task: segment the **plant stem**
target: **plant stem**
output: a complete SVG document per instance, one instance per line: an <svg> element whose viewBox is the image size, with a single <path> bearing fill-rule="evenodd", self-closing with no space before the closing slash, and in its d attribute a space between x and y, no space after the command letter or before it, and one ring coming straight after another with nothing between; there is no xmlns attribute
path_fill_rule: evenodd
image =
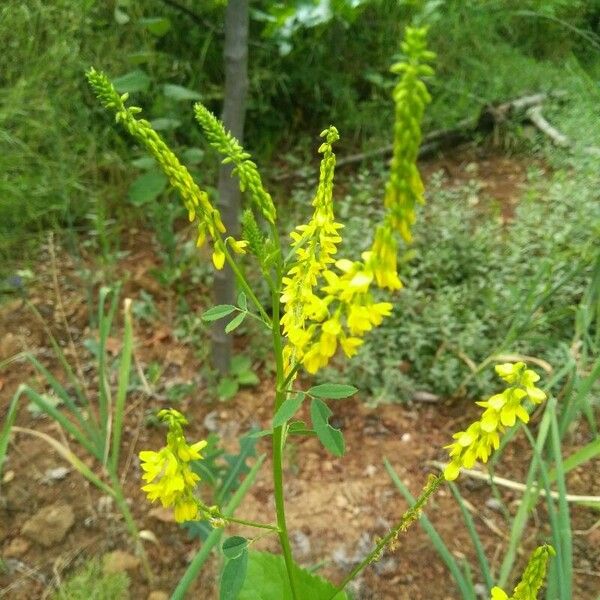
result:
<svg viewBox="0 0 600 600"><path fill-rule="evenodd" d="M235 523L251 527L270 530L279 533L279 527L275 525L261 523L249 520L235 518L233 517L223 517L226 522Z"/></svg>
<svg viewBox="0 0 600 600"><path fill-rule="evenodd" d="M293 599L299 600L294 580L294 566L285 515L285 503L283 485L283 426L274 428L272 437L273 461L273 474L275 502L279 535ZM275 404L273 415L275 414L285 399L286 393L284 386L285 378L283 360L283 349L279 321L280 307L278 290L274 290L272 294L273 320L273 345L277 368Z"/></svg>
<svg viewBox="0 0 600 600"><path fill-rule="evenodd" d="M272 322L258 299L249 285L245 277L231 256L225 244L223 244L223 248L226 260L244 291L254 304L259 312L266 325L272 326Z"/></svg>
<svg viewBox="0 0 600 600"><path fill-rule="evenodd" d="M411 524L420 517L421 510L427 502L431 496L445 480L443 474L430 479L413 505L402 516L399 522L379 541L375 547L344 579L333 596L328 599L333 600L338 593L344 590L348 583L354 579L358 574L372 562L378 559L387 546L395 540L400 533L406 531Z"/></svg>

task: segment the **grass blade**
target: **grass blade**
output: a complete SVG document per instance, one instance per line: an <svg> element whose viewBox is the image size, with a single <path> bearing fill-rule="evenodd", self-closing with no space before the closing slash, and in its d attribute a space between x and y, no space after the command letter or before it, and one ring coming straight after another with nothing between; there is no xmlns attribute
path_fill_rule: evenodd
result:
<svg viewBox="0 0 600 600"><path fill-rule="evenodd" d="M472 541L480 568L488 592L488 594L494 585L491 573L489 563L486 557L481 540L478 534L472 517L466 506L462 497L457 487L453 482L449 482L450 489L459 506L468 532Z"/></svg>
<svg viewBox="0 0 600 600"><path fill-rule="evenodd" d="M114 410L114 419L112 437L112 442L111 461L113 473L117 473L119 457L126 397L129 383L133 344L133 330L131 314L131 299L126 298L124 305L124 330L120 364L119 368L117 392Z"/></svg>

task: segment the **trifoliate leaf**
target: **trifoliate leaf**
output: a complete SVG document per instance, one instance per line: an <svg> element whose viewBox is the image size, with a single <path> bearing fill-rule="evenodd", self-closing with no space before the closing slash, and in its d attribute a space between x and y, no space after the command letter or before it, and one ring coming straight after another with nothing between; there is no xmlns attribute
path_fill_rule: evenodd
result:
<svg viewBox="0 0 600 600"><path fill-rule="evenodd" d="M329 423L329 418L332 414L331 410L324 402L314 397L311 403L311 418L314 430L324 447L336 456L343 456L345 449L345 445L343 436L340 430L333 428Z"/></svg>
<svg viewBox="0 0 600 600"><path fill-rule="evenodd" d="M327 383L312 387L308 390L308 394L317 398L338 399L350 397L358 391L354 386L343 384L335 384Z"/></svg>

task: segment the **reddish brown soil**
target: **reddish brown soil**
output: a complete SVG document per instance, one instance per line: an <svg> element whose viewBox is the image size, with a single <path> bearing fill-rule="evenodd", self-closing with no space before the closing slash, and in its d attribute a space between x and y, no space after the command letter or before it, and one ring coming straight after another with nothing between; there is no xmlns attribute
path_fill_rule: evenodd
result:
<svg viewBox="0 0 600 600"><path fill-rule="evenodd" d="M347 452L343 459L332 458L315 439L301 439L289 446L286 459L286 481L289 527L298 561L305 565L323 564L322 574L337 582L343 577L342 558L351 559L362 546L385 533L407 506L385 472L382 459L386 456L415 495L435 469L429 461L444 460L443 446L477 414L472 401L413 406L386 405L370 409L358 399L330 403L346 438ZM42 483L46 470L66 464L45 442L21 433L12 437L0 498L0 556L9 561L10 573L0 574L0 597L15 599L47 598L54 587L86 559L116 549L133 550L117 511L75 471L53 484ZM160 289L150 274L157 260L138 234L135 252L117 268L122 277L129 273L125 294L136 298L141 289L152 289L160 315L151 326L136 325L136 360L143 367L157 360L165 369L162 377L172 381L194 381L198 391L179 407L190 418L189 440L204 438L208 433L202 422L212 412L226 447L235 449L237 436L255 425L268 427L273 397L271 379L261 364L255 365L263 381L257 388L242 391L229 403L211 402L195 348L176 342L171 332L173 297ZM146 425L146 415L166 405L163 399L142 392L129 394L123 445L122 470L128 499L140 528L154 533L157 543L145 542L157 579L150 587L139 572L132 574L131 598L144 600L152 590L172 591L198 546L176 524L157 517L140 490L137 451L163 445L163 431ZM426 535L417 524L401 538L397 550L366 571L355 597L365 600L442 600L460 598L454 583ZM525 166L516 160L462 156L443 158L425 171L429 173L442 167L456 184L471 177L485 178L489 194L508 206L513 203L525 178ZM574 599L589 600L600 590L600 531L597 511L571 504L574 538ZM19 299L0 305L0 361L24 349L31 351L54 372L61 373L43 328ZM463 476L457 484L467 500L487 555L495 569L501 563L508 536L508 525L502 513L485 505L492 496L489 486ZM14 552L20 541L23 523L40 508L57 502L71 505L77 520L63 541L46 550L32 541ZM83 339L95 333L87 330L87 307L81 285L67 256L60 254L59 276L62 300L81 368L87 373L90 360L80 346ZM426 511L455 557L475 563L475 555L457 505L448 489L441 490ZM52 266L43 260L29 296L72 360L68 339L52 280ZM275 517L268 457L259 478L237 513L237 517L271 522ZM0 413L4 420L9 402L20 382L42 385L27 362L16 360L0 371ZM520 434L504 455L497 474L523 482L531 455L526 438ZM568 486L571 494L597 494L600 487L600 459L570 472ZM549 528L544 506L540 502L528 524L519 561L521 567L529 551L547 535ZM33 417L22 403L16 424L60 438L98 472L73 441L66 440L51 420ZM209 600L217 597L215 586L218 566L213 558L188 597ZM582 423L563 448L566 456L591 439ZM520 493L502 490L502 498L512 515L518 507ZM276 539L265 537L256 547L277 551ZM260 440L259 451L270 455L267 439ZM109 345L118 352L118 335ZM252 531L240 528L232 530L252 536Z"/></svg>

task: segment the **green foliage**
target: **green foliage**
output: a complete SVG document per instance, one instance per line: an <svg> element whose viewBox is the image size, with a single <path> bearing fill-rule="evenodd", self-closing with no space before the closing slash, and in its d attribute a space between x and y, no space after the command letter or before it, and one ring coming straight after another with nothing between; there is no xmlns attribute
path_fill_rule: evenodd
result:
<svg viewBox="0 0 600 600"><path fill-rule="evenodd" d="M399 401L410 399L415 390L424 389L445 395L460 391L461 384L469 377L467 391L473 395L490 392L490 379L484 372L472 379L470 365L479 364L492 354L517 353L543 358L556 365L563 363L574 332L574 313L588 287L598 252L594 242L600 230L600 212L596 190L600 184L597 170L589 161L584 163L578 162L574 176L561 167L547 183L540 172L531 171L528 184L530 191L521 199L512 222L502 226L495 204L488 212L472 209L472 199L482 202L486 196L476 182L448 190L443 179L435 178L430 186L429 199L415 228L415 242L400 272L407 286L398 293L393 315L365 343L355 360L345 365L341 375L333 371L323 373L323 378L354 382L360 389L369 389L376 401ZM363 176L351 191L342 215L350 215L345 230L345 242L357 248L365 248L364 229L376 217L368 203L380 185L372 173L369 179Z"/></svg>
<svg viewBox="0 0 600 600"><path fill-rule="evenodd" d="M110 574L104 574L99 561L90 561L80 568L65 581L52 596L53 600L126 600L130 597L128 591L129 579L126 573L122 572Z"/></svg>
<svg viewBox="0 0 600 600"><path fill-rule="evenodd" d="M238 597L239 600L293 600L290 588L284 560L282 556L252 551L249 555L247 575L242 589ZM336 589L332 584L321 578L310 573L294 564L293 569L295 582L301 598L310 598L314 600L347 600L347 595L343 592L335 594Z"/></svg>

